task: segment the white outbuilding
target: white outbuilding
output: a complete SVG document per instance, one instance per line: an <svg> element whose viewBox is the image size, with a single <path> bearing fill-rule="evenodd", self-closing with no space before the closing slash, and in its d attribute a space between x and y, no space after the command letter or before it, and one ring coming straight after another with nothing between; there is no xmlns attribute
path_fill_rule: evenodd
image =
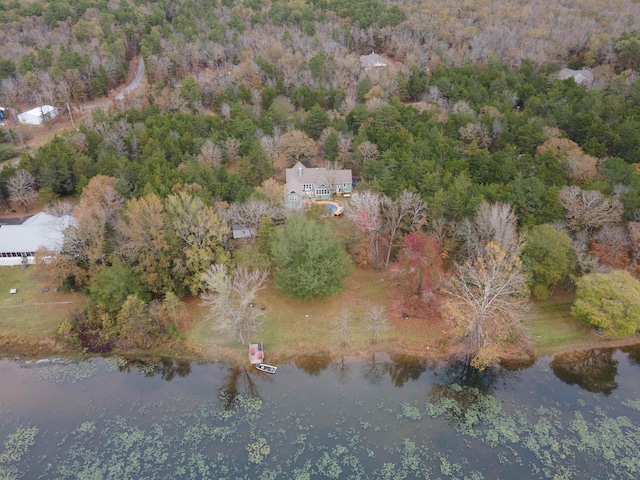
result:
<svg viewBox="0 0 640 480"><path fill-rule="evenodd" d="M42 212L26 220L20 225L4 225L0 227L0 266L11 266L31 264L35 263L35 254L38 249L44 248L55 254L59 252L62 246L65 229L77 224L75 219L68 215L58 217Z"/></svg>
<svg viewBox="0 0 640 480"><path fill-rule="evenodd" d="M40 125L53 119L58 116L58 109L50 105L43 105L18 114L18 121L23 124L36 125Z"/></svg>

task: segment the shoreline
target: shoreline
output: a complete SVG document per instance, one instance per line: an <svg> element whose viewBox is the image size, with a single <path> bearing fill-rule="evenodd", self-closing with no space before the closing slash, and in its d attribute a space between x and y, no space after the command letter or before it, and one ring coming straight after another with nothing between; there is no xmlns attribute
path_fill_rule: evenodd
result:
<svg viewBox="0 0 640 480"><path fill-rule="evenodd" d="M192 345L174 345L173 348L144 350L134 349L126 351L115 351L104 354L94 353L87 353L69 348L61 342L51 338L34 339L1 335L0 340L0 359L16 359L33 360L49 358L55 356L68 358L83 359L95 357L121 356L139 359L152 358L172 358L203 363L219 363L234 366L246 365L246 345L235 348L225 347L219 349L215 352L207 353ZM400 346L387 345L380 348L362 349L355 350L348 348L335 350L299 351L283 351L275 349L268 354L268 363L285 363L301 357L329 357L333 359L344 357L362 358L376 354L401 355L445 362L455 357L450 353L435 351L425 344L424 348L409 350ZM538 350L534 343L531 355L508 355L502 358L502 362L534 362L541 358L590 349L618 348L640 344L640 333L631 337L619 338L603 338L598 341L582 341Z"/></svg>

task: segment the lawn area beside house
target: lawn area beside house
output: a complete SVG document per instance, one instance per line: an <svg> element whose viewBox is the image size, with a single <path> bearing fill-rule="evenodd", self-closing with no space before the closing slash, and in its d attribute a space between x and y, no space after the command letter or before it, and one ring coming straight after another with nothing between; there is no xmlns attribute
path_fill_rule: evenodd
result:
<svg viewBox="0 0 640 480"><path fill-rule="evenodd" d="M85 301L83 295L58 292L52 291L50 283L32 279L34 268L30 266L25 269L18 267L0 267L0 336L21 337L29 340L33 340L46 338L53 334L61 321L67 319L72 308L82 305ZM17 289L15 295L8 292L13 288ZM47 292L42 292L42 288L48 288Z"/></svg>

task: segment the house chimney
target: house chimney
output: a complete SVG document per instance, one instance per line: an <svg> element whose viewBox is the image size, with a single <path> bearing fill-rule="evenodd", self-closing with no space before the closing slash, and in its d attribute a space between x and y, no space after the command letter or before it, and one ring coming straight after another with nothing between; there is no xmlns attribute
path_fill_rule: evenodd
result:
<svg viewBox="0 0 640 480"><path fill-rule="evenodd" d="M301 165L298 169L299 175L299 177L302 177L303 173L303 168Z"/></svg>

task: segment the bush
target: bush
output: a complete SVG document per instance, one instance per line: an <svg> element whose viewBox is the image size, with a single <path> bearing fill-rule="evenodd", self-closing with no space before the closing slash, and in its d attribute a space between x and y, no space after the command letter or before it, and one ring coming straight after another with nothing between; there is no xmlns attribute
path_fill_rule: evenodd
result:
<svg viewBox="0 0 640 480"><path fill-rule="evenodd" d="M604 274L596 273L583 276L577 283L576 299L571 310L574 315L586 323L601 329L605 334L621 336L633 334L640 328L640 282L633 277L628 272L621 270L615 270Z"/></svg>
<svg viewBox="0 0 640 480"><path fill-rule="evenodd" d="M2 162L18 156L19 154L16 150L8 146L4 145L0 145L0 162Z"/></svg>

